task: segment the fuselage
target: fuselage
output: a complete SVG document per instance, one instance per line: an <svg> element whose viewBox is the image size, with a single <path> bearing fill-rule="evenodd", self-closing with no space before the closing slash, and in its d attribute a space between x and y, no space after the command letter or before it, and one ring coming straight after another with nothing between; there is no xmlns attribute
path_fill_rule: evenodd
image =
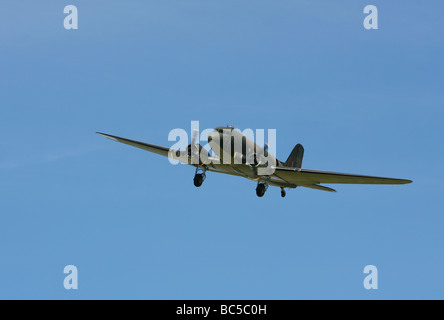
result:
<svg viewBox="0 0 444 320"><path fill-rule="evenodd" d="M265 181L272 185L280 186L288 183L272 173L268 175L259 174L261 169L270 168L274 166L282 166L281 162L265 148L256 143L251 139L238 130L228 126L229 127L217 127L213 132L208 135L208 142L214 154L211 158L211 164L208 164L212 171L218 171L227 173L227 167L232 168L234 174L243 176L251 180L258 181ZM247 134L253 138L253 133L252 131Z"/></svg>
<svg viewBox="0 0 444 320"><path fill-rule="evenodd" d="M269 154L267 149L257 144L248 137L232 127L217 127L208 137L208 142L213 152L220 160L220 164L240 164L261 165L265 165L265 161L269 161L273 163L273 165L281 166L281 163L271 154ZM253 134L252 130L250 136L254 135ZM256 158L256 164L255 161L255 156Z"/></svg>

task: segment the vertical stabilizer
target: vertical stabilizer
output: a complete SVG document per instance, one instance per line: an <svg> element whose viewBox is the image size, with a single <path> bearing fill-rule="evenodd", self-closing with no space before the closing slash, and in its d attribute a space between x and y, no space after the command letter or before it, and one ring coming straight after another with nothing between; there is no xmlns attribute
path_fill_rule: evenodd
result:
<svg viewBox="0 0 444 320"><path fill-rule="evenodd" d="M292 151L289 156L287 160L284 164L287 167L301 168L302 166L302 162L303 158L304 150L303 146L301 144L297 144Z"/></svg>

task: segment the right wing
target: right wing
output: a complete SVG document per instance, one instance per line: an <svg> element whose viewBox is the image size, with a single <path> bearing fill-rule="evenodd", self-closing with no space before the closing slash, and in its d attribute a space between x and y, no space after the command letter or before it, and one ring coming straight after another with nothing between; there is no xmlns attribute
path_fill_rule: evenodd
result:
<svg viewBox="0 0 444 320"><path fill-rule="evenodd" d="M404 184L411 183L411 180L390 178L380 177L361 175L342 173L302 169L287 167L275 167L275 172L274 174L288 182L296 185L305 186L310 186L317 185L321 183L334 184Z"/></svg>

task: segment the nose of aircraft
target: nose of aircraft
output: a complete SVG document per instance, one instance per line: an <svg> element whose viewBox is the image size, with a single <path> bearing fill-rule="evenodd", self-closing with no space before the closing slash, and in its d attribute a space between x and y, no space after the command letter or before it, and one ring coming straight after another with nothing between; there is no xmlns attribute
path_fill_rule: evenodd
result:
<svg viewBox="0 0 444 320"><path fill-rule="evenodd" d="M211 132L208 136L208 143L209 143L215 139L219 136L220 136L220 132L221 132L223 131L219 131L217 127L216 129Z"/></svg>

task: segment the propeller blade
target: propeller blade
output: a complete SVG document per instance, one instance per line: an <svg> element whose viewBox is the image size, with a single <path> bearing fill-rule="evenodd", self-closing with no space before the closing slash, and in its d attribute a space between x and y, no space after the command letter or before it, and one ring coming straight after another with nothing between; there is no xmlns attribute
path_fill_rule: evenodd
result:
<svg viewBox="0 0 444 320"><path fill-rule="evenodd" d="M256 154L254 154L254 158L252 159L254 159L253 170L254 175L256 176L259 174L257 174L258 172L258 168L257 170L258 163L257 159Z"/></svg>
<svg viewBox="0 0 444 320"><path fill-rule="evenodd" d="M195 142L198 134L198 130L196 128L195 130L194 128L193 133L191 144L194 145L195 145Z"/></svg>

